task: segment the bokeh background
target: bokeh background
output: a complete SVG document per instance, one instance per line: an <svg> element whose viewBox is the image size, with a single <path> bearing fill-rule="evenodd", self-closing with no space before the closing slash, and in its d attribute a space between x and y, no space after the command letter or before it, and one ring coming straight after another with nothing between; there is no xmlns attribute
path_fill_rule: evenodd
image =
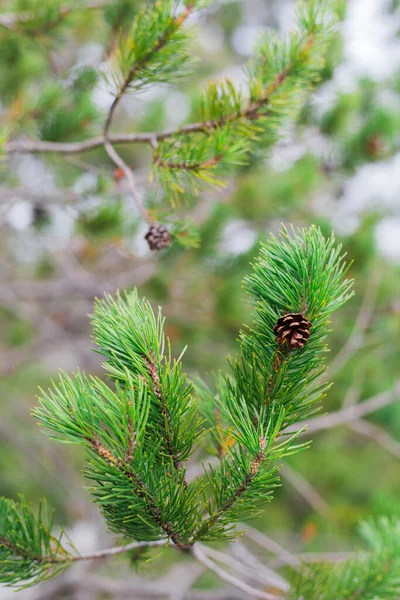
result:
<svg viewBox="0 0 400 600"><path fill-rule="evenodd" d="M15 498L21 492L34 503L45 496L78 548L85 552L109 542L102 520L84 488L81 451L49 441L30 416L38 386L45 387L59 368L101 373L100 358L93 352L88 317L94 296L134 286L156 306L162 305L175 355L188 345L183 364L190 374L226 367L226 357L235 353L239 328L251 319L241 282L262 241L282 223L303 227L315 222L328 234L332 229L353 262L356 296L334 318L330 335L329 376L335 382L323 404L331 412L393 389L400 378L400 17L398 0L350 0L343 6L342 39L333 47L323 81L304 108L297 122L284 130L273 152L261 152L229 179L225 188L191 197L172 212L181 219L190 218L198 229L201 244L195 249L174 245L163 254L151 254L143 237L146 230L133 205L125 183L102 150L75 156L12 155L0 163L0 495ZM317 433L310 449L285 463L282 488L254 526L298 552L344 551L355 543L358 521L371 515L400 516L400 404L395 402L358 423ZM124 5L122 28L136 9L135 2L119 2L104 13L79 13L56 40L29 39L0 27L0 117L4 131L51 140L74 141L98 131L113 98L99 73L104 68L105 42L118 16L116 8ZM197 77L180 86L159 85L138 96L124 98L115 121L115 131L148 131L176 127L190 117L208 78L229 77L239 84L244 76L243 68L259 31L273 28L284 34L293 25L294 3L290 0L215 1L195 19L200 27L192 52L197 59ZM141 195L163 215L149 179L149 155L145 148L124 146L122 153L134 170ZM21 598L69 597L68 592L33 590L19 593ZM125 574L128 567L122 560L112 571ZM161 567L167 571L173 558L166 554ZM0 598L9 598L10 591L0 587ZM91 597L119 597L113 593L109 596L93 591ZM0 9L6 13L10 5L3 0ZM207 575L198 584L207 588Z"/></svg>

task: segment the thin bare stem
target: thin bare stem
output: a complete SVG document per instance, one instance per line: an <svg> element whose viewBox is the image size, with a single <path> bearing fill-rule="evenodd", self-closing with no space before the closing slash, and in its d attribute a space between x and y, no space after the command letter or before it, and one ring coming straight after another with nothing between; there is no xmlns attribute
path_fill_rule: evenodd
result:
<svg viewBox="0 0 400 600"><path fill-rule="evenodd" d="M73 561L93 560L105 558L116 555L124 553L134 549L161 546L168 544L168 539L160 539L162 540L148 541L136 542L132 542L128 544L106 549L102 550L89 554L81 554L71 557L66 558L66 562Z"/></svg>
<svg viewBox="0 0 400 600"><path fill-rule="evenodd" d="M233 557L212 548L200 544L201 550L209 557L233 569L237 573L241 573L244 575L256 580L262 584L271 586L284 592L289 591L289 584L285 579L276 573L273 572L266 574L259 570L244 564ZM199 546L198 542L196 545Z"/></svg>
<svg viewBox="0 0 400 600"><path fill-rule="evenodd" d="M253 541L261 547L278 556L283 563L295 568L301 566L301 560L282 546L279 543L272 539L264 533L259 531L253 527L246 523L239 523L239 527L243 529L244 533Z"/></svg>
<svg viewBox="0 0 400 600"><path fill-rule="evenodd" d="M345 344L340 351L332 361L329 367L328 374L330 378L334 377L349 361L354 355L363 345L367 329L372 319L376 303L377 296L381 279L381 271L377 265L371 271L367 286L359 312L353 329L350 336Z"/></svg>
<svg viewBox="0 0 400 600"><path fill-rule="evenodd" d="M369 438L377 443L394 457L398 459L400 458L400 442L395 439L382 428L376 424L363 420L358 420L349 424L349 427L354 431L364 436Z"/></svg>
<svg viewBox="0 0 400 600"><path fill-rule="evenodd" d="M116 151L108 140L104 139L104 147L108 155L117 167L118 167L124 172L128 185L129 190L142 217L150 224L152 221L149 214L144 205L136 188L135 178L131 169Z"/></svg>
<svg viewBox="0 0 400 600"><path fill-rule="evenodd" d="M281 474L297 491L316 512L326 517L332 516L331 509L325 500L309 482L305 479L303 475L287 464L283 464L281 468Z"/></svg>
<svg viewBox="0 0 400 600"><path fill-rule="evenodd" d="M194 558L210 570L214 572L221 579L247 594L253 598L258 598L264 600L284 600L280 593L274 594L253 588L246 583L222 569L210 559L199 544L195 544L191 549L191 553Z"/></svg>
<svg viewBox="0 0 400 600"><path fill-rule="evenodd" d="M299 434L309 436L314 433L342 425L347 425L367 415L377 411L389 405L395 401L400 397L400 380L396 382L393 389L380 393L367 400L355 405L344 408L330 414L317 417L308 422L300 422L287 428L284 432L285 435L293 434L303 428L306 430Z"/></svg>

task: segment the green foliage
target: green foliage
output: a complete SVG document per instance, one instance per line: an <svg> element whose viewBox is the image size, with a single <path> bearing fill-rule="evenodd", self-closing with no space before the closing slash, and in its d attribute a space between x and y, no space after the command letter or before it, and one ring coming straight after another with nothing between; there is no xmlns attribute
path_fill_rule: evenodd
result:
<svg viewBox="0 0 400 600"><path fill-rule="evenodd" d="M261 142L264 151L276 141L277 134L287 119L295 117L302 105L307 93L318 82L331 41L332 19L328 18L328 2L299 2L298 11L298 32L293 32L287 40L281 40L268 34L259 39L247 68L248 81L246 90L237 89L230 80L209 83L201 102L198 127L179 129L174 136L159 143L154 156L154 167L158 178L171 197L175 203L179 195L189 190L197 191L205 187L223 185L221 178L227 175L232 169L247 163L250 156Z"/></svg>
<svg viewBox="0 0 400 600"><path fill-rule="evenodd" d="M284 229L280 241L272 237L262 252L245 284L257 308L253 328L241 333L241 355L232 364L233 376L218 375L216 394L204 384L197 385L196 396L182 369L180 358L173 360L170 344L164 334L164 323L160 309L155 316L149 303L138 298L137 292L96 301L92 322L99 353L105 357L104 367L114 384L113 389L98 377L89 377L79 372L72 377L64 373L48 392L41 391L40 406L34 414L54 439L83 445L86 450L85 476L94 483L90 490L110 529L130 539L151 541L168 537L181 549L188 549L198 540L220 540L233 538L236 521L253 516L265 502L270 500L278 484L279 460L305 447L296 442L297 434L283 437L286 428L313 413L324 386L317 385L316 379L322 372L322 356L329 315L349 298L350 281L344 280L345 264L332 238L326 241L316 227L294 233L292 239ZM286 310L301 311L312 321L312 334L304 349L289 352L278 346L272 331L277 320ZM207 422L220 460L217 466L206 469L205 476L192 482L186 480L185 463L204 438L204 418ZM5 536L0 544L8 548L11 540ZM31 550L27 539L24 548Z"/></svg>
<svg viewBox="0 0 400 600"><path fill-rule="evenodd" d="M46 503L42 501L36 514L21 497L21 502L17 503L4 498L0 498L0 582L12 585L19 585L24 582L28 585L32 585L41 581L45 581L59 575L68 566L68 554L61 544L63 532L56 539L52 534L53 521L48 512Z"/></svg>
<svg viewBox="0 0 400 600"><path fill-rule="evenodd" d="M188 51L189 31L180 27L185 17L185 12L180 15L176 12L176 3L172 0L157 2L139 13L134 20L128 34L121 38L118 51L114 57L115 62L111 65L116 95L126 90L138 91L151 84L178 81L185 75L190 56Z"/></svg>
<svg viewBox="0 0 400 600"><path fill-rule="evenodd" d="M283 441L279 438L287 427L312 415L318 407L318 402L329 386L317 380L324 370L323 361L326 348L324 341L331 314L351 297L351 282L342 279L346 269L340 246L334 248L334 237L325 240L318 229L310 228L291 235L284 229L279 239L273 237L262 249L259 257L245 283L256 309L253 327L240 334L241 354L231 363L233 377L218 377L215 393L202 386L198 387L198 393L202 400L201 406L210 425L215 418L216 406L222 431L213 432L217 452L223 455L221 468L213 471L210 483L213 490L214 502L209 518L200 527L202 539L221 538L234 522L254 514L260 504L268 500L268 494L261 494L261 490L276 487L275 461L302 448L295 445L296 435ZM303 349L290 352L277 346L273 329L279 318L288 312L301 312L312 324L310 338ZM238 467L235 478L241 481L241 493L236 497L238 486L228 486L226 473ZM235 449L231 451L232 439L237 443ZM239 499L240 511L235 503ZM262 489L259 483L260 477L263 482ZM263 451L263 439L267 445ZM261 469L255 469L260 461ZM259 461L261 455L267 460ZM278 444L271 448L273 441Z"/></svg>
<svg viewBox="0 0 400 600"><path fill-rule="evenodd" d="M294 577L289 598L296 600L300 597L310 600L353 600L357 599L368 600L386 600L398 598L400 582L400 525L398 521L391 521L386 518L381 518L375 522L363 523L361 527L361 533L370 548L370 552L356 554L354 558L339 564L308 564L298 573Z"/></svg>

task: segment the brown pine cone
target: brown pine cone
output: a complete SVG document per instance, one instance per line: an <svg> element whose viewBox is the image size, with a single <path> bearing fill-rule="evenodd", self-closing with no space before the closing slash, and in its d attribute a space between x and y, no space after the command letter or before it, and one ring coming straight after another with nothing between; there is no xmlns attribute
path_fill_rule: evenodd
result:
<svg viewBox="0 0 400 600"><path fill-rule="evenodd" d="M302 349L310 336L311 323L300 313L288 313L279 319L273 330L276 336L277 342L280 346L287 342L291 349Z"/></svg>
<svg viewBox="0 0 400 600"><path fill-rule="evenodd" d="M166 248L170 245L171 241L171 236L169 232L166 227L161 224L152 224L149 229L149 230L145 236L151 250L161 250Z"/></svg>

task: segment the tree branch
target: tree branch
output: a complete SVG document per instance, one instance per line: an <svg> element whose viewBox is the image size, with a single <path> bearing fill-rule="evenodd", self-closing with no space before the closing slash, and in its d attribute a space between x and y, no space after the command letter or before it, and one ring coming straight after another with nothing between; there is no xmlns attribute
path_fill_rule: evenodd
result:
<svg viewBox="0 0 400 600"><path fill-rule="evenodd" d="M86 152L105 145L107 141L113 144L145 143L154 146L156 142L178 136L182 136L194 133L207 134L227 124L244 119L255 121L262 117L265 117L267 113L260 114L260 109L269 104L271 96L290 74L292 64L280 72L258 100L251 102L241 110L228 116L217 119L188 124L176 129L156 133L108 134L114 112L121 98L118 94L111 107L105 123L104 135L95 137L82 142L68 143L37 141L21 141L7 142L4 149L9 153L48 153L71 154ZM309 49L314 42L314 37L309 37L303 47Z"/></svg>
<svg viewBox="0 0 400 600"><path fill-rule="evenodd" d="M398 459L400 458L400 442L387 433L383 428L373 423L361 419L350 423L348 426L354 431L373 440L393 456Z"/></svg>
<svg viewBox="0 0 400 600"><path fill-rule="evenodd" d="M163 519L160 508L157 505L143 481L141 481L128 465L124 464L121 460L113 455L110 451L103 447L97 439L88 437L86 440L94 452L103 459L115 467L134 484L136 493L148 506L153 519L175 544L180 550L188 551L190 547L182 541L179 535L172 528L171 524Z"/></svg>
<svg viewBox="0 0 400 600"><path fill-rule="evenodd" d="M74 562L88 560L94 560L101 559L120 554L136 549L141 548L153 547L167 545L169 541L168 539L162 539L153 541L132 542L128 544L106 549L98 551L93 553L87 554L80 554L75 556L69 557L67 561L72 561Z"/></svg>
<svg viewBox="0 0 400 600"><path fill-rule="evenodd" d="M217 522L234 504L247 490L252 483L258 472L261 464L265 457L264 451L266 446L266 441L262 436L260 439L260 448L258 453L251 462L245 479L237 488L233 490L230 497L221 508L217 510L206 519L203 522L195 534L193 539L201 539L205 532Z"/></svg>
<svg viewBox="0 0 400 600"><path fill-rule="evenodd" d="M214 572L218 577L244 592L253 598L258 598L264 600L284 600L282 596L278 594L273 594L256 589L227 572L222 569L211 560L204 552L202 548L199 544L195 544L191 549L191 553L194 558L210 570Z"/></svg>
<svg viewBox="0 0 400 600"><path fill-rule="evenodd" d="M253 527L246 523L242 523L238 525L243 528L244 533L252 540L261 547L278 556L282 563L290 566L293 568L301 567L301 560L296 556L283 547L264 533L259 531Z"/></svg>
<svg viewBox="0 0 400 600"><path fill-rule="evenodd" d="M260 583L266 585L271 586L283 592L287 592L289 589L289 583L282 577L274 572L268 572L262 571L254 565L252 566L245 564L242 562L229 555L209 547L200 544L200 548L208 557L233 569L237 573L241 573L251 579L255 579ZM199 542L195 545L199 548Z"/></svg>
<svg viewBox="0 0 400 600"><path fill-rule="evenodd" d="M358 404L341 409L335 412L317 417L309 421L300 422L291 426L284 430L284 436L298 432L300 429L305 428L305 431L301 432L300 435L310 435L317 432L342 425L347 425L369 414L377 411L391 404L400 397L400 381L397 381L393 389L381 393L369 399Z"/></svg>
<svg viewBox="0 0 400 600"><path fill-rule="evenodd" d="M170 413L166 402L161 392L161 384L155 357L152 353L151 355L151 360L146 359L147 369L151 379L153 392L159 401L163 418L163 426L167 450L171 457L176 470L181 473L182 478L185 489L187 489L188 484L182 470L182 465L177 455L174 443L174 432Z"/></svg>
<svg viewBox="0 0 400 600"><path fill-rule="evenodd" d="M281 473L282 477L287 479L289 482L316 512L326 517L332 516L332 513L331 509L325 500L303 476L302 474L297 471L286 463L281 466Z"/></svg>

